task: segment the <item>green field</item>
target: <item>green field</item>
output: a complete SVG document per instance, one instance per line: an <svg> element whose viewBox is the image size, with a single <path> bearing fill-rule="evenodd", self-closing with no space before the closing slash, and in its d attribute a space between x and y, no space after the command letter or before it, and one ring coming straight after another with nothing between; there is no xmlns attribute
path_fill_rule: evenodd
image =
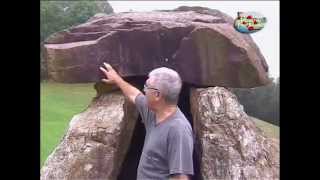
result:
<svg viewBox="0 0 320 180"><path fill-rule="evenodd" d="M56 147L63 136L68 126L69 122L73 116L83 111L89 105L92 98L96 95L95 91L93 87L93 83L87 84L72 84L50 83L41 83L41 158L41 162L40 168L42 166L48 156L54 149ZM257 119L253 119L257 125L257 126L264 130L268 136L272 137L279 138L279 127L263 121Z"/></svg>
<svg viewBox="0 0 320 180"><path fill-rule="evenodd" d="M266 136L273 138L279 139L280 135L279 137L280 132L279 131L279 127L270 123L261 120L256 118L253 118L253 120L257 126L263 130L265 132Z"/></svg>
<svg viewBox="0 0 320 180"><path fill-rule="evenodd" d="M41 168L48 155L52 152L63 136L68 126L69 122L73 116L86 109L89 104L91 100L96 94L92 84L72 84L50 83L41 83L41 106L40 104L41 112L41 157L40 155L41 163Z"/></svg>

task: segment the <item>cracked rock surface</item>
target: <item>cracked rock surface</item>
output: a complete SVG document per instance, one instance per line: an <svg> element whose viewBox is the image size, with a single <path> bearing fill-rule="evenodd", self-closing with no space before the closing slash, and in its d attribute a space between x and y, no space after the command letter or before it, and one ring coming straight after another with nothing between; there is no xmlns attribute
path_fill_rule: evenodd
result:
<svg viewBox="0 0 320 180"><path fill-rule="evenodd" d="M195 175L195 179L199 180L204 179L213 179L236 180L248 179L275 180L279 179L279 140L268 138L254 123L250 116L245 113L241 104L238 103L236 96L226 89L221 87L210 87L208 88L191 88L190 96L190 104L191 108L193 129L196 135L195 156L199 169ZM66 133L60 143L47 159L41 170L41 180L113 180L117 179L122 168L124 160L128 151L134 128L138 118L138 114L133 104L127 102L122 94L119 91L102 94L95 98L85 111L73 117Z"/></svg>
<svg viewBox="0 0 320 180"><path fill-rule="evenodd" d="M167 10L147 12L126 12L108 15L99 14L91 18L87 22L52 35L45 42L45 55L47 62L49 78L59 82L73 83L80 82L97 82L101 80L102 74L98 68L104 62L110 63L123 77L140 76L146 75L154 68L164 66L172 68L179 72L185 82L196 85L203 86L244 87L254 87L268 84L268 66L259 49L249 35L237 32L233 26L233 19L220 11L201 7L180 7L174 10Z"/></svg>
<svg viewBox="0 0 320 180"><path fill-rule="evenodd" d="M238 103L236 96L226 89L221 87L209 87L211 88L195 89L191 89L191 109L193 117L193 124L199 143L198 147L200 154L200 172L203 179L212 179L235 180L249 179L272 180L279 179L279 140L269 138L264 135L263 131L259 129L244 111L242 105Z"/></svg>

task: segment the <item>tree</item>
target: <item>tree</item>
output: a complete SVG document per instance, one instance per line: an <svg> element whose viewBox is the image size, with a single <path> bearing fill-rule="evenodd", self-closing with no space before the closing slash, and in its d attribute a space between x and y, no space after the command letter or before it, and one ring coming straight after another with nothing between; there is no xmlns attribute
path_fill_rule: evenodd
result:
<svg viewBox="0 0 320 180"><path fill-rule="evenodd" d="M239 101L244 107L245 112L250 115L271 123L277 125L279 125L279 94L280 84L280 80L279 76L275 82L273 78L269 78L272 82L272 83L266 86L259 87L247 89L241 88L235 88L231 89L233 93L235 93Z"/></svg>
<svg viewBox="0 0 320 180"><path fill-rule="evenodd" d="M40 41L43 42L47 37L53 33L63 30L72 26L77 25L83 23L89 19L89 18L98 13L107 13L105 14L114 13L112 8L107 1L41 1L40 6L40 25L41 37Z"/></svg>

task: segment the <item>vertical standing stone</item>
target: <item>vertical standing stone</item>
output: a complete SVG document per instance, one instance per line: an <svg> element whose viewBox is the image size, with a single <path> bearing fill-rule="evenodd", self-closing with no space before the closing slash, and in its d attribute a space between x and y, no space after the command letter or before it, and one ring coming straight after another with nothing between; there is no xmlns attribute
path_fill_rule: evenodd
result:
<svg viewBox="0 0 320 180"><path fill-rule="evenodd" d="M85 111L74 116L70 122L68 130L60 143L48 158L41 170L41 180L49 180L53 179L58 180L107 180L115 180L117 177L126 153L129 147L135 124L138 118L138 113L133 104L129 103L119 91L107 94L103 94L95 98Z"/></svg>
<svg viewBox="0 0 320 180"><path fill-rule="evenodd" d="M276 140L267 138L260 129L256 127L254 123L247 114L243 111L243 107L237 102L236 96L226 89L221 87L212 87L204 89L192 89L190 98L193 118L194 129L200 142L201 155L200 160L200 171L203 179L222 179L226 180L255 179L264 180L279 179L279 145Z"/></svg>

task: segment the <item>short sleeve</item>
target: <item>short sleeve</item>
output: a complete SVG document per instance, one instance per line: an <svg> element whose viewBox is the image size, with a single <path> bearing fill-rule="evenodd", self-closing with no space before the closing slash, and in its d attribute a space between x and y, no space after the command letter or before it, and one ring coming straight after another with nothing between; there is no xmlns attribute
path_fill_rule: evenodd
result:
<svg viewBox="0 0 320 180"><path fill-rule="evenodd" d="M174 127L176 128L172 128L169 130L168 141L168 157L169 171L170 175L175 174L179 174L192 175L194 174L193 165L193 139L192 134L187 131L181 127L178 128Z"/></svg>
<svg viewBox="0 0 320 180"><path fill-rule="evenodd" d="M150 116L149 118L150 111L147 104L147 100L145 96L146 95L144 95L140 93L140 94L136 96L135 100L135 104L138 111L139 112L142 119L142 121L145 125L146 127L149 123Z"/></svg>

